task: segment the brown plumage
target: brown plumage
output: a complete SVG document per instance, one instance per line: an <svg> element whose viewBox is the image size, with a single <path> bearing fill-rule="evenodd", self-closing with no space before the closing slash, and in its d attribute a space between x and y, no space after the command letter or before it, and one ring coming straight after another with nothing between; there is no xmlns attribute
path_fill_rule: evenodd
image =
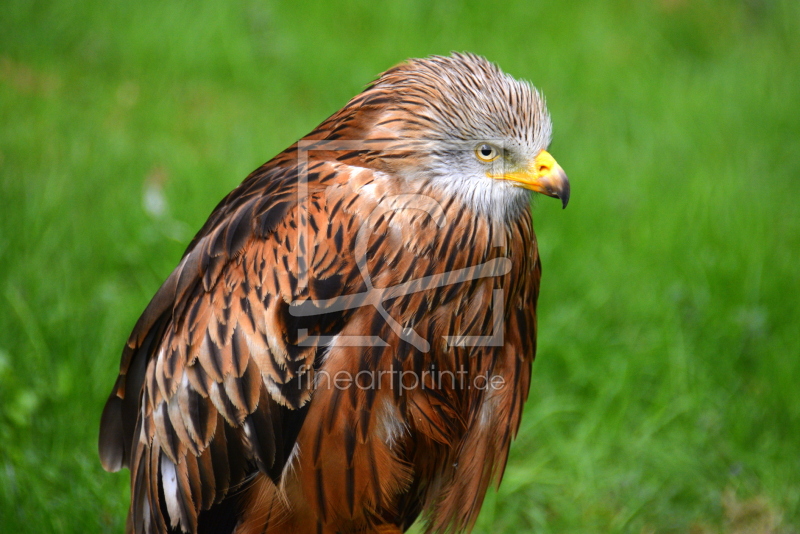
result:
<svg viewBox="0 0 800 534"><path fill-rule="evenodd" d="M403 532L422 514L429 533L470 530L489 484L499 482L527 393L535 346L540 266L529 208L531 190L568 200L569 185L563 172L546 151L552 128L543 101L533 88L508 76L481 57L457 54L407 62L390 70L312 132L255 171L218 205L136 324L124 350L119 375L102 415L99 446L102 464L108 471L131 468L130 532L342 533Z"/></svg>

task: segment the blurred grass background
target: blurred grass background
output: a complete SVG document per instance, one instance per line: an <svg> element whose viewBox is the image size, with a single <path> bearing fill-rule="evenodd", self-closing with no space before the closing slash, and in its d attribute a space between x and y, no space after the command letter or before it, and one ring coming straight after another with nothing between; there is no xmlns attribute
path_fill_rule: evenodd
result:
<svg viewBox="0 0 800 534"><path fill-rule="evenodd" d="M128 499L128 473L103 473L95 451L100 410L116 375L120 350L134 322L217 201L257 166L314 127L383 70L408 57L465 50L485 55L511 74L531 80L546 94L556 130L551 151L571 176L574 196L567 211L546 200L534 206L544 271L540 308L540 346L528 408L500 491L488 495L477 532L800 533L800 133L800 4L767 0L665 0L561 3L411 2L389 6L364 1L300 3L255 1L141 2L4 0L0 5L0 521L3 532L121 532Z"/></svg>

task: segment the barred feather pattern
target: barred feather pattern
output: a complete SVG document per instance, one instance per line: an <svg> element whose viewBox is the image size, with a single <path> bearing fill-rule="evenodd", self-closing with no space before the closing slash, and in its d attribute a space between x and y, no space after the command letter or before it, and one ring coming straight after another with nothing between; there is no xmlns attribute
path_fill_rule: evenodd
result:
<svg viewBox="0 0 800 534"><path fill-rule="evenodd" d="M421 149L431 139L473 139L502 134L536 152L549 142L549 120L537 93L477 56L457 55L407 63L388 72L302 140L263 165L221 201L139 319L123 351L120 372L102 415L99 447L103 466L112 472L128 466L132 474L128 532L344 533L403 532L421 515L429 532L455 532L471 529L489 485L499 482L527 395L535 346L540 264L526 195L510 203L500 217L441 187L434 156ZM331 140L360 140L360 150L334 150ZM503 388L474 387L480 377L503 382ZM493 342L460 344L457 336L483 336ZM471 90L484 105L463 111ZM383 340L368 347L347 340L367 338ZM349 387L340 387L336 377L352 377ZM425 347L405 334L412 331L429 346ZM476 108L487 117L471 117Z"/></svg>

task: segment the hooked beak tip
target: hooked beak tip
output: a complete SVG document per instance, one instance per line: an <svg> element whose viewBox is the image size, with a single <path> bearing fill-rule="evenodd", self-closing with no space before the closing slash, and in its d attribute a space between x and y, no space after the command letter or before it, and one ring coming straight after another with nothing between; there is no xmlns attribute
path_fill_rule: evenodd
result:
<svg viewBox="0 0 800 534"><path fill-rule="evenodd" d="M559 192L558 197L562 202L562 209L565 209L567 207L570 197L570 185L567 179L565 174L564 186L561 192Z"/></svg>

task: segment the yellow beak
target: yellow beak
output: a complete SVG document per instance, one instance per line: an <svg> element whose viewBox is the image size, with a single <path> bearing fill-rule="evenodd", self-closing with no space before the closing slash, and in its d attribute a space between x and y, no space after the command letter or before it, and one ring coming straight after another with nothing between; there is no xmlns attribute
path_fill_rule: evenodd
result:
<svg viewBox="0 0 800 534"><path fill-rule="evenodd" d="M567 206L570 196L570 184L566 174L561 167L547 151L543 150L535 157L532 165L528 169L496 175L491 175L492 178L512 181L521 187L553 197L558 198L562 201L563 209Z"/></svg>

